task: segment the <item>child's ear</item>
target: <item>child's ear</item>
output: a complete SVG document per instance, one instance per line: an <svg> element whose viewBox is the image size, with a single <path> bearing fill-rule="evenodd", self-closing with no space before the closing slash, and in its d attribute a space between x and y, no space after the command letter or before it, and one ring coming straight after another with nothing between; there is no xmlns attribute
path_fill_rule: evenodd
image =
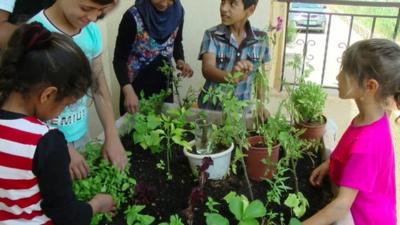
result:
<svg viewBox="0 0 400 225"><path fill-rule="evenodd" d="M43 89L40 94L40 100L39 98L40 103L45 103L56 98L58 90L57 88L53 86L50 86Z"/></svg>
<svg viewBox="0 0 400 225"><path fill-rule="evenodd" d="M254 3L253 5L249 6L246 10L248 14L247 16L249 17L250 16L254 13L256 6Z"/></svg>
<svg viewBox="0 0 400 225"><path fill-rule="evenodd" d="M377 93L380 86L378 82L374 79L368 79L366 82L366 87L367 91L373 94L376 94Z"/></svg>

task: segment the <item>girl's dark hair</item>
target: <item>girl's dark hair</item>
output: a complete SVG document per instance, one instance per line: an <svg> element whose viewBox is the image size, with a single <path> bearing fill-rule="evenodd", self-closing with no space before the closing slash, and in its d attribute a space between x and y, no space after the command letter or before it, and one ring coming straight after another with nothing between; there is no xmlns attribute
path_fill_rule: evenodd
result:
<svg viewBox="0 0 400 225"><path fill-rule="evenodd" d="M88 89L92 84L91 67L86 57L79 47L74 43L72 39L64 35L50 32L39 23L21 25L12 35L0 59L0 104L2 105L12 91L20 93L25 97L29 96L35 89L44 86L54 86L58 89L56 99L60 100L66 97L74 97L78 99L87 93Z"/></svg>
<svg viewBox="0 0 400 225"><path fill-rule="evenodd" d="M400 104L400 47L394 42L384 39L369 39L367 40L359 41L350 46L343 54L342 63L342 70L352 76L356 77L361 87L363 86L363 82L367 79L374 79L380 84L379 95L382 99L386 99L387 97L394 96L395 100Z"/></svg>
<svg viewBox="0 0 400 225"><path fill-rule="evenodd" d="M101 5L105 5L110 4L114 2L114 0L91 0L94 2Z"/></svg>
<svg viewBox="0 0 400 225"><path fill-rule="evenodd" d="M250 7L252 5L257 5L258 1L259 0L243 0L244 5L244 9L246 9Z"/></svg>

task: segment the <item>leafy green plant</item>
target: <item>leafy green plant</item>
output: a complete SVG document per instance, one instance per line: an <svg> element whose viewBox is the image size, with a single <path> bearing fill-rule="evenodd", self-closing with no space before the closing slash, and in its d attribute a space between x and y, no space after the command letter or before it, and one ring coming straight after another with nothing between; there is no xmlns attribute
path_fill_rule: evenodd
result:
<svg viewBox="0 0 400 225"><path fill-rule="evenodd" d="M292 208L291 209L296 217L299 218L304 215L308 206L309 206L308 201L301 192L296 192L298 193L290 193L286 200L285 200L284 204L290 208Z"/></svg>
<svg viewBox="0 0 400 225"><path fill-rule="evenodd" d="M131 206L127 206L129 207L124 211L127 224L128 225L149 225L153 223L155 219L153 216L145 215L140 214L140 212L146 207L143 205L135 205Z"/></svg>
<svg viewBox="0 0 400 225"><path fill-rule="evenodd" d="M286 43L289 44L295 41L296 39L297 34L297 30L295 24L296 23L292 20L290 20L289 19L288 24L286 31Z"/></svg>
<svg viewBox="0 0 400 225"><path fill-rule="evenodd" d="M162 123L160 128L162 131L160 134L161 141L164 140L166 141L167 166L167 167L170 178L170 164L172 157L172 148L173 144L184 147L184 149L191 150L192 146L184 138L187 131L184 127L187 124L186 119L186 111L183 107L179 109L173 109L167 114L161 114Z"/></svg>
<svg viewBox="0 0 400 225"><path fill-rule="evenodd" d="M216 201L211 197L208 197L206 204L207 208L210 213L219 213L219 212L216 208L215 210L215 206L221 205L220 204L220 203Z"/></svg>
<svg viewBox="0 0 400 225"><path fill-rule="evenodd" d="M140 113L136 113L134 117L135 125L135 131L133 134L133 140L135 144L139 144L144 149L150 149L152 153L157 153L161 152L160 144L162 139L161 136L163 132L160 128L162 124L162 119L154 114L150 114L146 116L145 114Z"/></svg>
<svg viewBox="0 0 400 225"><path fill-rule="evenodd" d="M246 136L246 128L244 120L245 112L249 105L249 101L245 100L238 100L234 94L236 85L234 84L234 80L241 76L240 72L239 73L231 74L227 77L227 83L223 83L215 88L210 88L207 92L203 99L203 102L211 101L212 104L216 105L220 105L222 110L222 121L220 125L213 124L213 130L211 136L211 140L214 152L220 149L228 148L232 143L240 143L243 139L240 137Z"/></svg>
<svg viewBox="0 0 400 225"><path fill-rule="evenodd" d="M260 200L256 200L249 202L246 196L242 195L238 196L235 192L229 192L224 198L229 207L230 212L234 215L236 220L237 220L239 225L256 225L260 224L258 220L266 215L266 209L263 204ZM210 213L206 215L206 219L207 225L212 225L229 224L228 220L219 214L215 213Z"/></svg>
<svg viewBox="0 0 400 225"><path fill-rule="evenodd" d="M145 115L153 114L157 114L161 113L164 102L164 101L169 94L170 96L170 91L161 90L158 94L154 94L152 95L147 99L145 99L144 94L142 91L140 94L141 98L140 96L139 104L140 112Z"/></svg>
<svg viewBox="0 0 400 225"><path fill-rule="evenodd" d="M167 222L160 223L159 225L184 225L184 224L179 216L175 215L171 215L173 216L170 216L170 220L169 223Z"/></svg>
<svg viewBox="0 0 400 225"><path fill-rule="evenodd" d="M123 204L129 202L127 201L133 197L133 188L136 183L135 179L129 177L129 173L130 165L128 164L125 169L121 171L108 162L103 159L101 155L101 143L90 143L86 145L85 156L86 159L91 172L88 178L82 180L74 181L73 185L73 189L77 198L83 201L88 201L98 193L109 193L113 198L116 208L119 209ZM96 214L92 219L91 224L96 225L105 218L109 221L111 221L111 214Z"/></svg>
<svg viewBox="0 0 400 225"><path fill-rule="evenodd" d="M284 194L291 190L292 188L286 185L285 182L290 178L286 176L286 172L290 169L283 165L283 161L279 160L277 164L277 168L275 173L273 175L272 179L270 179L266 180L269 186L268 190L266 194L266 201L265 208L269 209L269 206L273 203L278 204L276 205L281 205L281 200ZM263 219L261 224L275 224L274 221L278 216L280 216L281 224L285 224L281 222L283 222L283 216L277 212L271 211L273 210L268 210L265 217Z"/></svg>
<svg viewBox="0 0 400 225"><path fill-rule="evenodd" d="M133 134L133 139L135 144L139 144L144 149L150 149L152 153L160 153L164 150L163 147L165 147L167 162L167 175L168 179L172 179L172 175L170 172L170 164L172 157L172 149L173 145L181 146L185 149L191 150L191 146L185 138L192 130L192 126L186 121L189 113L185 108L178 108L176 109L171 109L166 112L159 115L156 115L152 113L145 115L139 112L135 114L135 131Z"/></svg>
<svg viewBox="0 0 400 225"><path fill-rule="evenodd" d="M327 98L327 94L324 89L320 85L315 83L311 81L306 81L306 79L313 70L312 66L308 64L308 67L304 71L297 79L298 87L287 87L288 92L291 106L290 111L294 120L298 122L315 123L320 124L324 122L323 109L324 111L325 103ZM301 68L302 60L300 55L296 55L292 61L287 64L292 67L296 74Z"/></svg>

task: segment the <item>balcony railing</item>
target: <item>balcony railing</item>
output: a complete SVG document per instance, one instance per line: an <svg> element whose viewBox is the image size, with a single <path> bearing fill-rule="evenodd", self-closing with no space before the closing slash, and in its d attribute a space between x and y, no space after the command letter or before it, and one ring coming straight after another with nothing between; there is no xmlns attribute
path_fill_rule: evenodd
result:
<svg viewBox="0 0 400 225"><path fill-rule="evenodd" d="M384 37L393 40L399 40L398 36L400 17L400 3L392 2L377 2L332 0L328 1L320 0L299 0L295 1L287 0L277 0L280 2L287 2L286 29L288 31L289 21L293 19L297 27L302 29L304 33L298 33L295 42L290 45L286 44L288 37L288 32L286 32L283 62L281 78L288 83L295 83L295 78L291 69L285 64L292 59L294 54L302 54L302 59L301 73L305 70L307 64L311 64L315 69L309 79L320 84L326 88L337 89L337 85L335 77L339 70L343 51L350 45L357 40L383 36L376 31L377 23L383 20L391 21L394 25L389 37ZM361 14L341 12L341 10L332 10L339 6L356 7L387 8L391 8L396 11L396 15ZM316 11L314 10L299 10L292 7L292 3L302 3L323 5L327 10ZM369 18L371 26L366 28L365 24L356 23L362 18ZM325 19L324 27L317 27L316 17ZM316 28L321 29L322 33L315 33ZM300 22L295 18L297 13L297 18L301 15Z"/></svg>

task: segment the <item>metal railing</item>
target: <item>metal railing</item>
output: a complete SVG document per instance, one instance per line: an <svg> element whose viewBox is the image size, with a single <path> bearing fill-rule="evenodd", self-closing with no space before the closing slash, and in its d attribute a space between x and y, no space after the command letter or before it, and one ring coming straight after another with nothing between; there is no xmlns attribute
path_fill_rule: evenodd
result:
<svg viewBox="0 0 400 225"><path fill-rule="evenodd" d="M324 88L337 89L337 85L325 85L324 82L326 74L327 65L334 62L329 62L328 57L328 53L331 49L329 47L332 29L332 18L335 17L347 18L348 26L346 38L345 34L342 35L346 40L340 42L336 48L343 52L351 43L352 35L354 35L355 18L370 18L372 21L372 25L369 29L369 38L373 38L376 30L376 24L377 20L385 19L396 20L395 25L391 36L392 40L396 40L398 35L400 18L400 3L392 2L378 2L354 1L332 0L327 1L325 0L298 0L294 1L288 0L277 0L280 2L287 2L286 31L288 27L290 18L289 14L301 13L306 15L307 24L304 27L304 39L298 39L296 42L297 45L302 45L302 59L301 73L303 73L305 69L306 63L310 63L314 58L314 56L309 54L309 48L316 45L316 41L312 39L314 35L311 32L312 27L310 21L311 16L322 15L326 18L326 34L324 48L322 63L322 68L319 82ZM294 10L290 5L294 3L303 3L328 5L349 6L383 7L394 8L398 11L397 16L379 15L355 14L336 12L324 12L304 11ZM286 32L285 43L284 48L281 80L287 80L285 76L285 69L287 53L287 46L288 32ZM335 63L340 64L342 57L338 56ZM286 82L292 84L295 82Z"/></svg>

